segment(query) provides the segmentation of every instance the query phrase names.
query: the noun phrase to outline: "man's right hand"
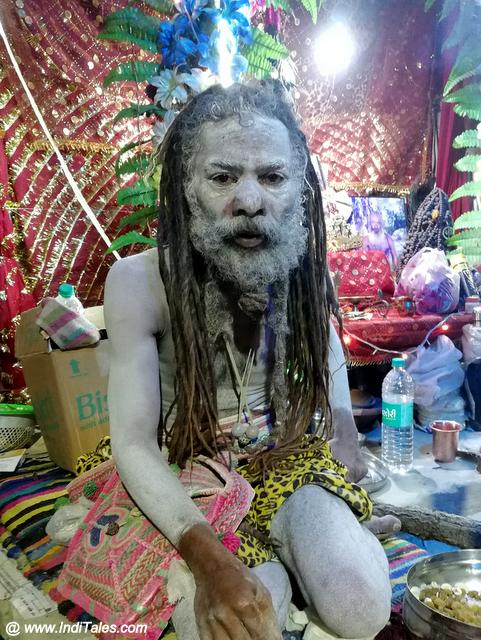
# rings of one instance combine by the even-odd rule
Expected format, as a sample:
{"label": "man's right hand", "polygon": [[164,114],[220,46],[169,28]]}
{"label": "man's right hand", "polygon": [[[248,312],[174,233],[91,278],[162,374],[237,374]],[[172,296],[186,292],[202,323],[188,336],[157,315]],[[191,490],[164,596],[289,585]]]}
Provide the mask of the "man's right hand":
{"label": "man's right hand", "polygon": [[197,524],[190,529],[182,537],[178,545],[179,552],[190,567],[196,583],[196,591],[194,607],[200,640],[281,640],[281,635],[269,592],[250,570],[222,546],[209,526]]}

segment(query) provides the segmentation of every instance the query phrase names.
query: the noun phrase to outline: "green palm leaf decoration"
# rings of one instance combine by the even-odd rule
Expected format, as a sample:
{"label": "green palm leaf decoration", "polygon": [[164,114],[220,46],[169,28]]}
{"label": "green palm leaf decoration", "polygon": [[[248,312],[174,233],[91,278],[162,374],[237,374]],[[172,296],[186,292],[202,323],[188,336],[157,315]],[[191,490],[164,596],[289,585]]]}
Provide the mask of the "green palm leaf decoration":
{"label": "green palm leaf decoration", "polygon": [[464,249],[464,247],[471,247],[469,248],[479,247],[481,250],[481,235],[477,229],[470,229],[461,232],[457,234],[451,236],[447,241],[447,245],[462,245]]}
{"label": "green palm leaf decoration", "polygon": [[151,161],[151,157],[150,154],[142,153],[144,154],[138,154],[121,163],[117,163],[115,169],[116,175],[119,176],[127,174],[136,173],[141,175],[145,173],[149,166]]}
{"label": "green palm leaf decoration", "polygon": [[109,86],[112,82],[125,81],[129,81],[140,82],[147,81],[157,73],[159,66],[158,62],[150,62],[130,61],[132,62],[123,63],[108,73],[103,82],[104,86]]}
{"label": "green palm leaf decoration", "polygon": [[478,163],[481,168],[481,154],[476,154],[468,154],[466,155],[455,163],[454,166],[458,171],[465,172],[473,172],[478,170]]}
{"label": "green palm leaf decoration", "polygon": [[266,0],[266,8],[281,9],[289,14],[290,10],[290,6],[288,0]]}
{"label": "green palm leaf decoration", "polygon": [[425,11],[427,11],[431,9],[434,4],[436,0],[425,0]]}
{"label": "green palm leaf decoration", "polygon": [[120,189],[117,194],[117,203],[120,205],[127,205],[125,204],[148,206],[155,206],[157,199],[157,189],[152,180],[142,178],[133,184]]}
{"label": "green palm leaf decoration", "polygon": [[454,191],[451,195],[449,199],[450,202],[463,197],[481,197],[481,181],[469,181]]}
{"label": "green palm leaf decoration", "polygon": [[471,210],[473,211],[466,212],[456,219],[453,226],[454,231],[457,231],[461,229],[477,228],[481,228],[481,210]]}
{"label": "green palm leaf decoration", "polygon": [[310,15],[313,23],[315,24],[317,23],[318,9],[316,0],[300,0],[301,3],[308,12]]}
{"label": "green palm leaf decoration", "polygon": [[132,226],[139,225],[143,227],[150,222],[154,222],[158,215],[158,206],[152,206],[150,207],[144,207],[140,209],[129,215],[124,216],[117,227],[120,229],[126,226]]}
{"label": "green palm leaf decoration", "polygon": [[440,18],[440,21],[444,20],[447,17],[451,14],[454,9],[458,4],[458,0],[444,0],[443,6]]}
{"label": "green palm leaf decoration", "polygon": [[263,78],[269,77],[273,68],[273,61],[285,59],[289,56],[289,51],[286,47],[271,36],[258,28],[252,30],[253,40],[252,45],[243,49],[242,53],[246,58],[248,62],[248,73],[256,77]]}
{"label": "green palm leaf decoration", "polygon": [[123,109],[117,113],[113,121],[114,123],[124,118],[137,118],[143,115],[156,115],[162,118],[165,114],[165,110],[164,110],[153,104],[143,104],[131,103],[131,106]]}
{"label": "green palm leaf decoration", "polygon": [[160,23],[160,19],[144,14],[140,9],[133,7],[130,7],[117,11],[111,14],[105,19],[103,31],[97,36],[101,39],[132,43],[149,52],[157,53],[157,35]]}
{"label": "green palm leaf decoration", "polygon": [[469,118],[481,120],[481,112],[480,87],[476,84],[471,84],[451,93],[444,97],[445,102],[455,103],[454,109],[457,114]]}
{"label": "green palm leaf decoration", "polygon": [[442,48],[443,52],[451,48],[465,43],[467,39],[473,37],[479,37],[479,25],[476,20],[479,20],[479,10],[476,5],[472,0],[458,0],[457,4],[459,8],[457,19],[447,38],[443,41]]}
{"label": "green palm leaf decoration", "polygon": [[159,13],[164,15],[168,15],[172,13],[173,3],[171,0],[140,0],[143,4],[153,9]]}
{"label": "green palm leaf decoration", "polygon": [[158,245],[156,239],[149,236],[145,236],[135,231],[131,231],[123,235],[113,241],[107,250],[107,254],[117,250],[118,250],[126,246],[138,243],[145,244],[152,246]]}
{"label": "green palm leaf decoration", "polygon": [[451,92],[452,89],[460,83],[460,82],[476,75],[481,64],[481,39],[477,36],[472,36],[468,37],[462,46],[444,89],[444,98]]}
{"label": "green palm leaf decoration", "polygon": [[462,148],[466,148],[481,147],[481,139],[478,135],[477,129],[472,129],[465,131],[456,137],[453,142],[453,147],[457,149]]}
{"label": "green palm leaf decoration", "polygon": [[[462,117],[467,117],[481,122],[481,92],[479,83],[481,74],[481,39],[479,35],[479,29],[481,22],[481,5],[473,0],[443,0],[440,21],[457,12],[457,17],[453,27],[442,45],[442,51],[458,46],[457,54],[443,93],[443,100],[453,105],[454,112]],[[467,153],[453,165],[458,171],[474,174],[473,178],[463,184],[453,192],[449,198],[450,202],[465,197],[472,198],[481,197],[481,182],[479,178],[481,158],[481,124],[477,127],[466,130],[454,139],[453,144],[454,149],[468,149]],[[456,253],[463,253],[470,267],[481,266],[481,211],[472,210],[457,218],[453,226],[454,233],[446,243]],[[455,90],[458,85],[473,77],[473,82]],[[426,0],[426,5],[432,6],[435,0]]]}

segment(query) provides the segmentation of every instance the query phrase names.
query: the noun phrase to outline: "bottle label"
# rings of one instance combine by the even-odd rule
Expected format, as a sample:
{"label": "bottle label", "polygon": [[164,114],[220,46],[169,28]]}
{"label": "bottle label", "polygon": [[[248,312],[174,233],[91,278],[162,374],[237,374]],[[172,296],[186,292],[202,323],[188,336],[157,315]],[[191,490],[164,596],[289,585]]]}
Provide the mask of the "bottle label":
{"label": "bottle label", "polygon": [[403,428],[411,427],[413,423],[413,403],[391,403],[382,401],[382,423],[388,427]]}

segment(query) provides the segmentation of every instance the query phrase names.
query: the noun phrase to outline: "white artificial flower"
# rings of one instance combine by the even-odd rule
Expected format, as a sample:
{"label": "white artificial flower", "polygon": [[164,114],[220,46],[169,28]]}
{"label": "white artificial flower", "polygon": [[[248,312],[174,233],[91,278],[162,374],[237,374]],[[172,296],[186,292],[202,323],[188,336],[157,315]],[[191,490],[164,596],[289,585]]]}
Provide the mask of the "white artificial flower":
{"label": "white artificial flower", "polygon": [[180,103],[182,104],[186,102],[188,98],[188,94],[187,87],[190,87],[194,92],[198,92],[198,80],[191,73],[179,73],[175,70],[169,69],[163,69],[160,73],[149,80],[150,84],[156,87],[157,89],[154,99],[155,103],[160,104],[162,108],[169,110],[176,104]]}
{"label": "white artificial flower", "polygon": [[206,70],[199,68],[192,68],[191,71],[192,76],[195,78],[195,82],[197,83],[197,87],[195,88],[191,85],[191,87],[196,93],[200,93],[216,83],[216,79],[214,74],[210,70],[206,69]]}

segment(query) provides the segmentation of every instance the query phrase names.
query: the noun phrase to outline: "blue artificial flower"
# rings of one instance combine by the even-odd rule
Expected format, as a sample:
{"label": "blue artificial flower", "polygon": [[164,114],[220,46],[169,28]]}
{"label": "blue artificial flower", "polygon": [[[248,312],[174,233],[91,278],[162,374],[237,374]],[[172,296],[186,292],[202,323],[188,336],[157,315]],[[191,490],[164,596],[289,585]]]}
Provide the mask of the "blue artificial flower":
{"label": "blue artificial flower", "polygon": [[204,42],[202,47],[198,48],[201,55],[199,62],[199,66],[207,67],[214,75],[219,75],[219,57],[228,55],[232,58],[230,72],[233,81],[237,81],[241,73],[244,73],[247,69],[248,63],[245,57],[238,53],[237,43],[232,33],[231,40],[226,40],[220,28],[213,31],[207,45]]}
{"label": "blue artificial flower", "polygon": [[237,54],[233,57],[232,64],[232,73],[233,77],[236,81],[239,80],[239,76],[247,71],[248,65],[248,61],[243,55]]}
{"label": "blue artificial flower", "polygon": [[157,40],[159,50],[162,55],[162,66],[167,68],[180,67],[186,64],[187,57],[196,55],[197,51],[197,47],[192,38],[192,33],[189,21],[186,16],[179,15],[171,22],[167,21],[160,24]]}
{"label": "blue artificial flower", "polygon": [[221,19],[226,20],[229,24],[235,37],[242,40],[247,44],[250,44],[252,40],[250,20],[250,4],[248,0],[223,0],[222,5],[222,10]]}
{"label": "blue artificial flower", "polygon": [[208,6],[210,0],[182,0],[181,12],[190,17],[193,22],[197,21],[203,16],[206,11],[210,11]]}
{"label": "blue artificial flower", "polygon": [[197,23],[198,31],[208,34],[211,34],[213,30],[221,20],[225,20],[229,25],[234,36],[242,40],[246,44],[250,44],[252,40],[250,21],[250,4],[248,0],[222,0],[220,8],[212,8],[203,6],[202,11],[198,13]]}

